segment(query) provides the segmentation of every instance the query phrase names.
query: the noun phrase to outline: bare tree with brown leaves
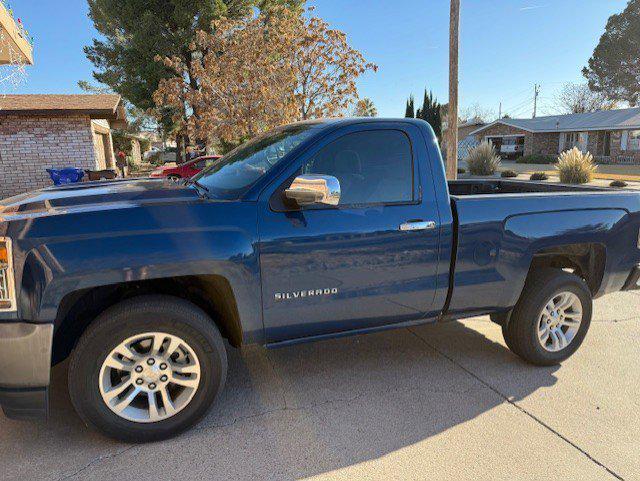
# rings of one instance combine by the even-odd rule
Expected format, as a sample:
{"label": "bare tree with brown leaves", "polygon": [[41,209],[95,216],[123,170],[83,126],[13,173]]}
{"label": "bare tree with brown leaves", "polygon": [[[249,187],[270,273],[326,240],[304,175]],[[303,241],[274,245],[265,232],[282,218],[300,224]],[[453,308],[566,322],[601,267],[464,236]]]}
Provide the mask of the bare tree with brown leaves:
{"label": "bare tree with brown leaves", "polygon": [[176,77],[163,81],[154,97],[159,105],[180,105],[184,102],[191,111],[187,117],[189,134],[203,139],[212,134],[228,142],[237,142],[248,137],[252,137],[266,128],[296,119],[296,109],[290,86],[295,83],[295,77],[290,66],[289,52],[294,44],[290,24],[294,14],[282,8],[277,14],[246,17],[240,20],[219,19],[213,22],[211,33],[199,31],[191,48],[193,58],[190,68],[191,77],[196,78],[198,87],[194,88],[182,80],[188,67],[177,59],[164,59],[165,64],[176,71]]}
{"label": "bare tree with brown leaves", "polygon": [[[332,29],[321,19],[304,17],[301,12],[284,8],[269,9],[268,14],[252,15],[239,20],[221,19],[213,22],[211,32],[199,32],[191,48],[192,60],[188,66],[178,58],[158,59],[176,72],[175,77],[162,81],[153,98],[159,106],[186,106],[187,112],[178,111],[177,117],[184,115],[188,120],[184,128],[197,138],[206,138],[212,135],[226,142],[236,143],[278,125],[296,120],[343,114],[357,99],[356,79],[367,70],[376,68],[373,64],[367,63],[359,52],[349,46],[343,33]],[[197,80],[196,84],[183,82],[188,73]]]}
{"label": "bare tree with brown leaves", "polygon": [[298,15],[295,27],[296,33],[293,65],[296,73],[297,81],[295,92],[299,108],[299,118],[303,119],[338,116],[344,114],[358,99],[356,80],[360,76],[369,70],[377,71],[377,66],[366,61],[361,53],[350,46],[344,33],[330,28],[324,20],[314,17],[307,19]]}

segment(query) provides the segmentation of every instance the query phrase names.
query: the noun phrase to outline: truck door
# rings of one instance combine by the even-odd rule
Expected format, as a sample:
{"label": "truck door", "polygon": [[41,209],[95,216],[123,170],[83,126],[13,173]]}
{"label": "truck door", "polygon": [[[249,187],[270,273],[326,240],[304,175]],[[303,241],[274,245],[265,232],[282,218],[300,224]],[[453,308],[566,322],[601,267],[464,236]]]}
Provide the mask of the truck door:
{"label": "truck door", "polygon": [[[417,126],[399,123],[369,124],[364,123],[343,128],[321,141],[300,158],[282,178],[264,192],[259,202],[260,267],[263,290],[263,317],[267,343],[378,326],[423,318],[431,314],[436,286],[440,223],[429,174],[422,177],[431,185],[423,186],[420,169],[427,170],[428,162],[425,142]],[[339,179],[341,190],[338,206],[317,205],[301,208],[291,207],[282,201],[284,191],[296,176],[303,173],[330,175]]]}

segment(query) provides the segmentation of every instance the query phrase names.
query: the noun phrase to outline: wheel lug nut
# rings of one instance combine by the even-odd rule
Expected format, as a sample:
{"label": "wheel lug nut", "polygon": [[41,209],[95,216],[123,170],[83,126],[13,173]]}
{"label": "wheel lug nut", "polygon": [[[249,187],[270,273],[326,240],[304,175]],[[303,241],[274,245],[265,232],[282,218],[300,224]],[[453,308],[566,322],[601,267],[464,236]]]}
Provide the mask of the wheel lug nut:
{"label": "wheel lug nut", "polygon": [[161,363],[159,367],[163,370],[167,368],[167,364],[165,363]]}
{"label": "wheel lug nut", "polygon": [[152,358],[150,358],[147,360],[147,364],[149,365],[153,365],[155,362],[156,361]]}
{"label": "wheel lug nut", "polygon": [[143,370],[142,366],[136,366],[135,369],[135,371],[139,373],[143,371]]}
{"label": "wheel lug nut", "polygon": [[160,379],[162,382],[166,382],[168,379],[167,375],[162,375],[160,378]]}
{"label": "wheel lug nut", "polygon": [[151,389],[155,389],[156,388],[156,384],[155,383],[151,383],[147,386]]}
{"label": "wheel lug nut", "polygon": [[143,384],[143,380],[141,379],[137,379],[136,382],[137,385],[139,385]]}

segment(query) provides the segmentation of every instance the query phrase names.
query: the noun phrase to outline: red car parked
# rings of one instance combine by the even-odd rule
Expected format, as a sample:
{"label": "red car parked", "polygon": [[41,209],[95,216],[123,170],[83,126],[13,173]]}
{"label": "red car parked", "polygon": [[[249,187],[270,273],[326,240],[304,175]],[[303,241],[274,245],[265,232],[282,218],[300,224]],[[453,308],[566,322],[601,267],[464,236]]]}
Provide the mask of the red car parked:
{"label": "red car parked", "polygon": [[173,166],[161,166],[155,169],[150,175],[151,178],[162,178],[164,177],[176,180],[184,178],[189,178],[198,173],[214,161],[222,157],[217,155],[213,155],[211,156],[202,156],[191,160],[184,163]]}

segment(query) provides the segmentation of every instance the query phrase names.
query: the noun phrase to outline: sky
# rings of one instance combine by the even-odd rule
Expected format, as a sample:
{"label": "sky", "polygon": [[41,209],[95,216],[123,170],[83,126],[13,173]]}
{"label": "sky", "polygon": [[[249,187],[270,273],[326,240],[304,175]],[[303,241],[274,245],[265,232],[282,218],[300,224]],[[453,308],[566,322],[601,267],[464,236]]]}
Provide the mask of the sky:
{"label": "sky", "polygon": [[[558,114],[554,101],[558,91],[565,82],[584,82],[581,72],[591,55],[610,15],[623,10],[627,0],[461,0],[459,99],[461,108],[477,105],[497,116],[502,101],[502,113],[515,117],[532,116],[534,84],[539,84],[538,115]],[[345,32],[351,45],[361,51],[367,60],[379,65],[378,73],[367,73],[358,83],[360,95],[371,98],[381,116],[393,117],[403,116],[407,97],[412,93],[420,103],[425,88],[432,90],[439,101],[445,103],[448,95],[448,46],[449,0],[313,0],[314,12],[329,22],[332,27]],[[86,0],[12,0],[11,7],[35,39],[35,65],[27,68],[28,76],[25,82],[10,93],[78,93],[77,80],[91,80],[92,66],[81,49],[97,35],[88,17]]]}

